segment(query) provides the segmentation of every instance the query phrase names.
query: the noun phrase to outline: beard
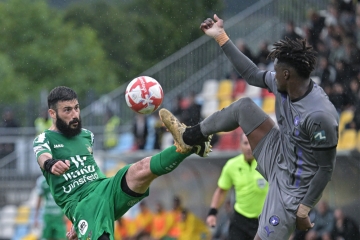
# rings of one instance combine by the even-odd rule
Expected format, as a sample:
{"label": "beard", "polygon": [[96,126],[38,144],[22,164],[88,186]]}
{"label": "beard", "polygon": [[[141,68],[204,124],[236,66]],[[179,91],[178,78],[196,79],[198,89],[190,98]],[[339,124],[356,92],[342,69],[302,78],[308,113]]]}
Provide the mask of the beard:
{"label": "beard", "polygon": [[[79,134],[80,134],[82,127],[81,122],[81,118],[75,118],[71,121],[68,124],[56,115],[56,126],[59,131],[67,137],[73,137]],[[74,123],[78,123],[78,124],[76,128],[73,128],[70,126]]]}

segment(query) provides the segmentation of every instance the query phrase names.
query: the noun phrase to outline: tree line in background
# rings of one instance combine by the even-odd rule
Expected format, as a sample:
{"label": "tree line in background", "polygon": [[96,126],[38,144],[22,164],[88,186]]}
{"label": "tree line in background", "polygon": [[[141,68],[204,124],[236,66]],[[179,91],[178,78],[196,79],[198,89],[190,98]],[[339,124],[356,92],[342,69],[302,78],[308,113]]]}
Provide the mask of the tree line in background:
{"label": "tree line in background", "polygon": [[98,96],[114,89],[178,50],[202,35],[199,25],[202,20],[216,12],[221,12],[223,5],[222,0],[186,0],[178,1],[156,0],[150,1],[144,0],[122,1],[83,1],[72,4],[63,9],[52,8],[46,0],[6,0],[0,2],[0,90],[0,104],[15,103],[24,103],[32,99],[38,100],[41,90],[49,90],[58,85],[65,85],[75,89],[79,94],[79,98],[85,98],[89,91]]}

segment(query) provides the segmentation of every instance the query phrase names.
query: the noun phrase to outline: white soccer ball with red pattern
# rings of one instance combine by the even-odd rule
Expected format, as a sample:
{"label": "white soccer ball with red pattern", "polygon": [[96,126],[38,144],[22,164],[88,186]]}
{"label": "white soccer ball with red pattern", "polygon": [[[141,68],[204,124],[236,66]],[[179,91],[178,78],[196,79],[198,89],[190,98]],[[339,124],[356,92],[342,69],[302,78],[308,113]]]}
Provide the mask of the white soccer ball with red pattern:
{"label": "white soccer ball with red pattern", "polygon": [[146,76],[141,76],[132,80],[128,85],[126,89],[125,96],[126,101],[128,106],[133,110],[138,113],[145,114],[149,114],[153,112],[158,109],[162,102],[164,97],[162,88],[160,84],[154,79],[150,77]]}

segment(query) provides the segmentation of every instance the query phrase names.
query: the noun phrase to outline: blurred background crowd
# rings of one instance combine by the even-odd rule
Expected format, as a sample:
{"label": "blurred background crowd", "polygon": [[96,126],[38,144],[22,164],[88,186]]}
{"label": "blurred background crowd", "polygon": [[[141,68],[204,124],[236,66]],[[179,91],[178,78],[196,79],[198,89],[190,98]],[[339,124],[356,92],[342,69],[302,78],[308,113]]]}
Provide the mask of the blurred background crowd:
{"label": "blurred background crowd", "polygon": [[[0,45],[0,90],[0,109],[1,113],[0,136],[0,239],[31,239],[34,219],[32,194],[36,179],[40,173],[31,149],[32,138],[52,125],[47,112],[46,100],[47,90],[57,85],[66,85],[78,91],[82,110],[83,125],[95,133],[95,141],[100,165],[110,177],[119,167],[173,144],[172,136],[165,131],[156,113],[149,115],[135,114],[124,105],[123,92],[127,82],[137,75],[149,75],[158,80],[163,87],[165,94],[163,106],[169,108],[185,125],[193,125],[235,100],[245,96],[251,97],[264,111],[274,118],[274,95],[266,90],[250,86],[232,68],[223,57],[216,44],[201,36],[198,26],[204,18],[211,17],[212,13],[223,13],[230,36],[240,50],[261,69],[273,70],[273,63],[267,58],[273,42],[285,38],[304,38],[319,52],[316,67],[311,77],[313,81],[322,86],[339,113],[340,118],[338,151],[341,167],[337,166],[333,181],[327,189],[324,198],[312,213],[316,228],[306,233],[297,231],[292,239],[351,239],[346,234],[359,230],[360,218],[353,215],[360,209],[360,169],[359,165],[360,131],[360,5],[356,0],[292,1],[281,0],[245,1],[218,0],[197,1],[196,8],[191,0],[178,3],[139,0],[127,1],[55,1],[33,1],[9,0],[0,2],[0,21],[2,25]],[[117,239],[129,240],[140,239],[226,239],[226,230],[233,203],[233,193],[221,213],[221,223],[216,229],[207,228],[204,221],[219,171],[226,160],[238,154],[241,129],[233,132],[216,134],[213,139],[214,157],[181,167],[170,177],[154,187],[156,194],[141,203],[116,223]],[[174,196],[185,186],[185,194]],[[193,170],[191,178],[182,171]],[[202,196],[194,196],[192,187]],[[179,177],[184,183],[175,183]],[[176,228],[169,223],[179,223]],[[219,162],[212,166],[211,160]]]}

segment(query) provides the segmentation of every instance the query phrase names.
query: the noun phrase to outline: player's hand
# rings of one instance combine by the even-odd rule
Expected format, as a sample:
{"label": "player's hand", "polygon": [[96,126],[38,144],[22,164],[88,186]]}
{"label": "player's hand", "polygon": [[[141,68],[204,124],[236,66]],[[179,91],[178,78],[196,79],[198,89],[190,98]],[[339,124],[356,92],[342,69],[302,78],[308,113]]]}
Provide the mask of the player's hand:
{"label": "player's hand", "polygon": [[207,225],[210,227],[214,228],[216,226],[216,222],[217,218],[215,215],[209,215],[206,220]]}
{"label": "player's hand", "polygon": [[307,231],[313,227],[315,223],[311,223],[310,218],[309,216],[308,216],[311,209],[311,208],[303,204],[299,204],[296,215],[296,228],[299,230]]}
{"label": "player's hand", "polygon": [[64,174],[67,170],[68,172],[70,165],[70,161],[68,160],[64,160],[66,161],[59,160],[61,161],[58,161],[53,165],[51,169],[51,173],[55,175],[59,175],[57,176]]}
{"label": "player's hand", "polygon": [[307,231],[314,227],[315,224],[310,222],[310,217],[308,216],[304,218],[297,216],[296,217],[296,227],[298,230]]}
{"label": "player's hand", "polygon": [[70,231],[66,233],[66,236],[68,240],[78,240],[78,238],[75,229],[74,231],[74,227],[72,227]]}
{"label": "player's hand", "polygon": [[214,20],[210,18],[208,18],[204,21],[201,23],[200,28],[205,34],[216,39],[218,36],[224,33],[225,33],[223,26],[223,20],[219,18],[215,13],[214,15]]}

